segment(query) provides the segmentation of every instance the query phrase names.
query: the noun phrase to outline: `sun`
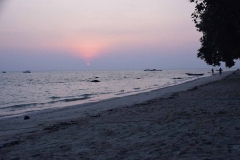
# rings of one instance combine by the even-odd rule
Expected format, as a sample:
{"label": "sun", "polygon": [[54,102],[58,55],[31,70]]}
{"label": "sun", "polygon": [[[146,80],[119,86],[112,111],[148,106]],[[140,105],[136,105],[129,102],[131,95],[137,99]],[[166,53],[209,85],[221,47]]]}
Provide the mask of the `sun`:
{"label": "sun", "polygon": [[90,66],[90,63],[88,61],[87,66]]}

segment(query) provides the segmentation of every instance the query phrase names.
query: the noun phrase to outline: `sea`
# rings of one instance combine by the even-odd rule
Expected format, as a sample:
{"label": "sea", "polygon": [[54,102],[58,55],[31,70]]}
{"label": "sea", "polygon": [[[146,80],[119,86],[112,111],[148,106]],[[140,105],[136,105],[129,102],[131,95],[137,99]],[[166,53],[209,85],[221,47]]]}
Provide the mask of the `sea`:
{"label": "sea", "polygon": [[211,69],[188,69],[186,70],[171,70],[155,71],[133,70],[102,71],[59,71],[37,72],[26,73],[20,72],[14,72],[0,73],[0,118],[18,115],[51,108],[65,107],[80,104],[96,102],[112,98],[121,97],[150,91],[172,86],[194,80],[203,76],[189,76],[185,73],[204,73],[204,76],[211,76]]}

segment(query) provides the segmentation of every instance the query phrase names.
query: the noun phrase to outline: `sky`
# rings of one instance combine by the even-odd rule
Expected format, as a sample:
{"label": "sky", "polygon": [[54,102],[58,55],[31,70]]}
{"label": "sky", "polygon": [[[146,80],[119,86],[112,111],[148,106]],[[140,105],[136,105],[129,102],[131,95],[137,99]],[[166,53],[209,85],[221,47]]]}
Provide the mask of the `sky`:
{"label": "sky", "polygon": [[[201,33],[197,32],[194,24],[191,18],[191,14],[194,10],[194,5],[187,0],[117,0],[43,0],[39,1],[27,0],[0,0],[0,70],[9,71],[16,71],[29,70],[36,71],[59,70],[114,70],[137,69],[174,69],[197,68],[213,68],[197,57],[197,51],[200,46],[200,41]],[[240,67],[240,62],[238,61],[235,67]]]}

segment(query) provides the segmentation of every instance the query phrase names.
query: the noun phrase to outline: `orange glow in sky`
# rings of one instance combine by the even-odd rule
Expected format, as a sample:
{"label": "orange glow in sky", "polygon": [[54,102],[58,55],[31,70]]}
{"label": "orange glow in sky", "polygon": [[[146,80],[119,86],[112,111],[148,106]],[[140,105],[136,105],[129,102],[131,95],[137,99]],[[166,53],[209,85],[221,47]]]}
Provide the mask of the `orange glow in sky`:
{"label": "orange glow in sky", "polygon": [[105,50],[106,50],[107,46],[106,44],[98,41],[86,41],[82,42],[74,44],[71,46],[70,47],[73,51],[75,56],[79,57],[84,60],[87,64],[88,65],[90,65],[90,61],[95,58],[97,58],[100,54],[102,52]]}

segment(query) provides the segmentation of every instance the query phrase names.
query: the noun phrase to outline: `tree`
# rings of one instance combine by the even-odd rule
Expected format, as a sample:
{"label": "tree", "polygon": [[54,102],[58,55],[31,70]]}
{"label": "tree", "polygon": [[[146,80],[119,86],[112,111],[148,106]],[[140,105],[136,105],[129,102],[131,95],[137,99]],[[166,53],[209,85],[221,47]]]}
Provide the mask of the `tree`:
{"label": "tree", "polygon": [[205,61],[208,65],[219,66],[221,62],[225,62],[226,67],[232,67],[236,63],[233,61],[240,58],[240,0],[188,0],[191,2],[195,2],[196,4],[194,13],[192,15],[193,20],[198,31],[203,33],[203,35],[200,39],[201,47],[198,51],[197,56]]}

